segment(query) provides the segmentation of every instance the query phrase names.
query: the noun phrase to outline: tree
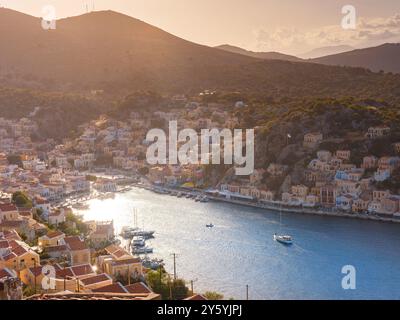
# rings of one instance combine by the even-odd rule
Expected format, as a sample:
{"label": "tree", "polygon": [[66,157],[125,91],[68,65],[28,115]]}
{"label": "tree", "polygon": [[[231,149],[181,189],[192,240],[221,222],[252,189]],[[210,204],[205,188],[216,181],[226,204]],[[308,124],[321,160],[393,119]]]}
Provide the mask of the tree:
{"label": "tree", "polygon": [[29,198],[24,192],[20,191],[16,191],[12,196],[12,201],[16,206],[20,207],[29,208],[29,209],[33,207],[32,201]]}
{"label": "tree", "polygon": [[8,163],[11,165],[19,165],[17,166],[22,167],[22,163],[21,156],[19,155],[8,155],[7,158]]}
{"label": "tree", "polygon": [[206,293],[205,291],[204,297],[208,299],[209,300],[221,300],[223,299],[223,295],[213,291],[207,291]]}
{"label": "tree", "polygon": [[146,276],[146,281],[149,286],[153,289],[153,291],[161,295],[164,300],[172,298],[172,300],[180,300],[188,297],[189,289],[186,285],[185,281],[183,279],[179,279],[171,280],[167,273],[162,269],[161,270],[153,271],[148,272]]}
{"label": "tree", "polygon": [[113,156],[108,154],[100,154],[95,161],[95,165],[100,166],[105,166],[112,165],[113,163]]}
{"label": "tree", "polygon": [[97,181],[97,177],[93,175],[86,175],[86,180],[88,181],[92,181],[93,182]]}
{"label": "tree", "polygon": [[138,169],[138,172],[142,175],[147,175],[149,172],[149,168],[147,167],[142,167]]}

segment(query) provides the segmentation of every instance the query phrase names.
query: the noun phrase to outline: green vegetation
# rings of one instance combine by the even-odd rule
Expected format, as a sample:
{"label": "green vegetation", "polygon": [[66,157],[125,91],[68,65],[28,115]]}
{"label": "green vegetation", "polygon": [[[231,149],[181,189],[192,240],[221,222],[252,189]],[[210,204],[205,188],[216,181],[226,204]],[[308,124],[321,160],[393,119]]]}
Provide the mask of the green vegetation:
{"label": "green vegetation", "polygon": [[209,300],[221,300],[225,297],[223,295],[213,291],[208,291],[204,293],[204,297],[208,299]]}
{"label": "green vegetation", "polygon": [[22,163],[21,156],[19,155],[8,155],[7,158],[8,163],[11,165],[19,165],[17,166],[22,167]]}
{"label": "green vegetation", "polygon": [[89,227],[85,224],[81,218],[75,215],[71,212],[66,213],[66,222],[58,225],[58,229],[63,232],[67,235],[87,235],[89,231]]}
{"label": "green vegetation", "polygon": [[97,157],[95,163],[93,163],[97,166],[109,166],[113,164],[113,159],[112,155],[104,154],[102,154]]}
{"label": "green vegetation", "polygon": [[86,175],[86,177],[85,177],[87,181],[95,182],[97,181],[97,177],[93,175]]}
{"label": "green vegetation", "polygon": [[375,182],[375,185],[378,189],[383,190],[387,190],[391,191],[392,194],[399,194],[400,192],[400,168],[398,168],[393,171],[391,176],[390,179],[380,182]]}
{"label": "green vegetation", "polygon": [[31,113],[37,111],[32,119],[38,123],[40,136],[49,137],[59,139],[65,137],[83,123],[93,119],[109,108],[109,103],[104,100],[95,99],[89,99],[82,95],[63,92],[53,92],[28,89],[8,88],[0,87],[0,117],[15,119],[26,117]]}
{"label": "green vegetation", "polygon": [[138,169],[138,172],[142,175],[147,175],[149,172],[149,168],[147,167],[142,167]]}
{"label": "green vegetation", "polygon": [[31,199],[23,192],[21,191],[16,191],[12,196],[12,201],[17,207],[21,207],[31,209],[33,206]]}
{"label": "green vegetation", "polygon": [[186,286],[184,279],[178,279],[174,280],[170,278],[166,272],[162,270],[155,271],[149,271],[146,276],[146,281],[151,288],[155,292],[162,295],[162,299],[169,300],[180,300],[186,298],[189,294],[189,290]]}

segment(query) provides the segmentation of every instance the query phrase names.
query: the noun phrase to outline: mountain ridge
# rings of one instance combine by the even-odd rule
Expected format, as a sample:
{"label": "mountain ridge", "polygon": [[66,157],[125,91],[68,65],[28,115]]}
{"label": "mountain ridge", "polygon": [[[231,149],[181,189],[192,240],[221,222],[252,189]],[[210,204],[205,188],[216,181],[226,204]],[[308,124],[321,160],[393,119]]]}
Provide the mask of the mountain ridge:
{"label": "mountain ridge", "polygon": [[341,65],[353,67],[361,67],[369,69],[375,72],[382,71],[400,73],[400,43],[386,43],[378,46],[354,50],[346,52],[322,57],[309,60],[312,62],[330,65]]}
{"label": "mountain ridge", "polygon": [[292,61],[299,62],[304,60],[293,55],[289,55],[278,52],[270,51],[272,52],[256,52],[248,50],[235,46],[234,46],[227,44],[223,44],[225,45],[220,45],[213,48],[215,48],[226,51],[240,54],[256,58],[263,59],[270,59],[281,60]]}
{"label": "mountain ridge", "polygon": [[[0,57],[0,86],[17,86],[23,84],[30,87],[35,85],[44,90],[82,91],[87,92],[93,89],[102,89],[111,94],[120,96],[136,90],[150,90],[168,93],[197,93],[205,89],[250,92],[258,92],[268,96],[280,97],[284,95],[300,98],[305,96],[358,95],[362,96],[375,94],[374,97],[397,96],[398,78],[386,76],[388,91],[377,89],[383,77],[359,68],[344,68],[333,66],[326,66],[314,63],[259,59],[198,44],[182,39],[142,21],[114,11],[99,11],[57,20],[56,30],[42,30],[40,19],[11,10],[0,9],[0,43],[8,43],[3,48]],[[10,26],[14,26],[16,20],[18,23],[10,33]]]}

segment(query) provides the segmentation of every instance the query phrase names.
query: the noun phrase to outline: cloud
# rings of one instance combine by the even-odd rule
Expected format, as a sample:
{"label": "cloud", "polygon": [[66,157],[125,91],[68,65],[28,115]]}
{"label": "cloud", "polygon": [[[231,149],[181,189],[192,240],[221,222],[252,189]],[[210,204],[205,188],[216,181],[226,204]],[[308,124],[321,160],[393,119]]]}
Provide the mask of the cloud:
{"label": "cloud", "polygon": [[364,47],[378,45],[384,42],[396,42],[400,41],[400,13],[387,18],[358,18],[356,29],[343,29],[340,24],[336,25],[324,26],[320,28],[304,31],[289,27],[281,27],[274,30],[266,30],[261,28],[254,31],[257,50],[280,51],[296,53],[301,53],[314,48],[326,46],[347,45],[354,47]]}

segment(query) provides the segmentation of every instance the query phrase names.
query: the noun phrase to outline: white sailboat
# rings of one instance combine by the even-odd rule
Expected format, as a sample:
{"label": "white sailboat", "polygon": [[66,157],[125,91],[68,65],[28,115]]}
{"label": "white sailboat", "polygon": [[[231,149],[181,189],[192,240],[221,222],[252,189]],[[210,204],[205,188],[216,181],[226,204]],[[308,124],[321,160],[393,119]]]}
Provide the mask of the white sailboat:
{"label": "white sailboat", "polygon": [[[286,245],[289,245],[293,243],[293,240],[291,236],[290,235],[280,234],[274,233],[273,239],[276,241]],[[280,221],[279,226],[280,224],[280,229],[281,231],[282,219],[282,213],[280,208]]]}

